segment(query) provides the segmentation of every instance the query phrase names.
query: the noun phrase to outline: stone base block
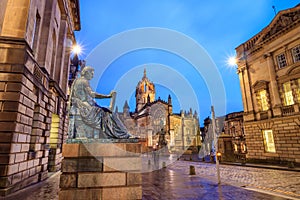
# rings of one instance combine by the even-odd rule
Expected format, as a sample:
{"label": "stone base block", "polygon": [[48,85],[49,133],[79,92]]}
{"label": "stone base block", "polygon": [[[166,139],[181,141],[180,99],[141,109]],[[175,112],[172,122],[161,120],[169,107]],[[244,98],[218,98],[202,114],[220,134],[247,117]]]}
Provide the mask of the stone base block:
{"label": "stone base block", "polygon": [[142,199],[141,156],[141,144],[135,140],[119,140],[113,141],[109,139],[110,143],[104,140],[76,140],[72,139],[71,142],[63,145],[63,154],[64,158],[62,164],[62,173],[60,177],[60,186],[61,190],[59,194],[59,200],[84,199]]}

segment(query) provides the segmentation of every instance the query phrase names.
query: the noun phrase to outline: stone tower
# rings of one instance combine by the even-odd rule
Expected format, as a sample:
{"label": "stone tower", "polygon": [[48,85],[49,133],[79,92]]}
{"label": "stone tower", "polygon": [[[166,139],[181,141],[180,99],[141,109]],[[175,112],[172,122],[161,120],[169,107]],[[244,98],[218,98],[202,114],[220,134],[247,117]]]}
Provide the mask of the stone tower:
{"label": "stone tower", "polygon": [[139,111],[150,99],[150,102],[153,102],[155,99],[155,87],[153,83],[149,81],[149,80],[146,75],[146,69],[144,69],[144,74],[142,80],[137,84],[135,98],[136,96],[136,111]]}

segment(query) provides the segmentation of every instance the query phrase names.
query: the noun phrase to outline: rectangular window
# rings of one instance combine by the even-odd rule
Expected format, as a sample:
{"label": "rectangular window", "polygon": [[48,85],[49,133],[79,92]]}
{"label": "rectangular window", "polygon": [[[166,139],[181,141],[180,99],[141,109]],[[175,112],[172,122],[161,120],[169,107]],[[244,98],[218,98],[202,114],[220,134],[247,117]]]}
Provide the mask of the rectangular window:
{"label": "rectangular window", "polygon": [[272,130],[264,130],[262,131],[263,133],[264,142],[265,150],[266,152],[270,152],[274,153],[276,152],[275,148],[275,144]]}
{"label": "rectangular window", "polygon": [[293,59],[294,63],[299,62],[300,60],[300,45],[298,46],[297,46],[294,48],[292,50]]}
{"label": "rectangular window", "polygon": [[290,82],[289,81],[283,84],[284,98],[284,105],[286,106],[293,105],[294,103],[294,101],[292,91]]}
{"label": "rectangular window", "polygon": [[269,107],[268,104],[267,91],[265,90],[261,90],[259,93],[260,100],[261,106],[262,111],[264,111],[268,110]]}
{"label": "rectangular window", "polygon": [[57,148],[57,146],[60,142],[59,137],[59,131],[60,119],[59,115],[55,114],[52,114],[51,128],[50,131],[50,148]]}
{"label": "rectangular window", "polygon": [[284,53],[281,53],[283,54],[279,54],[277,57],[277,60],[279,69],[283,68],[287,66],[286,58]]}

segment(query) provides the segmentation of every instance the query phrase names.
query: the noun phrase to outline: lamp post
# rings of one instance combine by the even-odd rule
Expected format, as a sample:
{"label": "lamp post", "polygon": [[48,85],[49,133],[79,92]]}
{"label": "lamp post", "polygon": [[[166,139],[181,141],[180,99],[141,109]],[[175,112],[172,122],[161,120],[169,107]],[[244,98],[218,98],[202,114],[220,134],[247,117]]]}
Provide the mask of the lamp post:
{"label": "lamp post", "polygon": [[219,155],[218,150],[218,138],[216,134],[216,129],[214,108],[215,107],[211,106],[212,118],[212,129],[213,133],[214,147],[216,154],[216,169],[217,173],[218,183],[219,184],[221,183],[220,176],[219,161],[218,156],[219,158],[218,153]]}

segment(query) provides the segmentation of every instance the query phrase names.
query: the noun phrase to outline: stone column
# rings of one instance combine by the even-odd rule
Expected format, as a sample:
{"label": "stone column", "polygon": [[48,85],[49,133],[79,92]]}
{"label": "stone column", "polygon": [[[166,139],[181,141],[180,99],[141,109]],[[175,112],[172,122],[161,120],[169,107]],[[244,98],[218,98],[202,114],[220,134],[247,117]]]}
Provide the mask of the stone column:
{"label": "stone column", "polygon": [[[56,80],[58,85],[62,88],[65,87],[65,83],[62,82],[63,71],[69,68],[67,67],[69,66],[65,66],[65,61],[64,63],[66,52],[66,44],[64,43],[58,43],[57,54],[57,58],[56,60],[54,80]],[[60,28],[58,37],[58,41],[63,41],[67,39],[67,25],[66,16],[63,15],[60,24]],[[67,82],[66,79],[65,82]],[[65,92],[64,89],[63,91]]]}
{"label": "stone column", "polygon": [[295,113],[299,112],[299,103],[300,103],[298,99],[298,95],[297,93],[298,87],[297,78],[296,80],[292,80],[291,83],[292,92],[293,96],[294,103],[295,103],[293,107],[294,107],[294,112],[297,112]]}
{"label": "stone column", "polygon": [[243,72],[242,77],[244,88],[244,96],[245,94],[243,101],[246,105],[245,105],[247,109],[246,109],[244,117],[245,121],[252,121],[255,119],[254,112],[253,96],[251,88],[251,83],[250,81],[249,72],[247,68],[246,63],[244,69],[243,67]]}
{"label": "stone column", "polygon": [[265,55],[267,62],[268,70],[270,78],[270,86],[271,96],[270,94],[272,106],[273,111],[273,115],[276,116],[281,116],[281,108],[280,110],[281,103],[279,93],[278,91],[278,87],[276,79],[275,66],[274,64],[273,57],[272,53],[268,53],[270,54]]}
{"label": "stone column", "polygon": [[242,100],[243,104],[244,112],[248,112],[247,100],[246,97],[245,91],[244,76],[244,70],[242,69],[238,69],[238,72],[237,72],[239,76],[240,84],[241,92],[242,96]]}
{"label": "stone column", "polygon": [[[68,83],[70,68],[70,55],[71,51],[70,47],[66,47],[68,48],[65,48],[64,55],[63,65],[64,67],[62,71],[61,72],[61,88],[64,93],[67,93],[68,89]],[[72,37],[70,33],[67,33],[66,41],[67,40],[72,41]]]}

